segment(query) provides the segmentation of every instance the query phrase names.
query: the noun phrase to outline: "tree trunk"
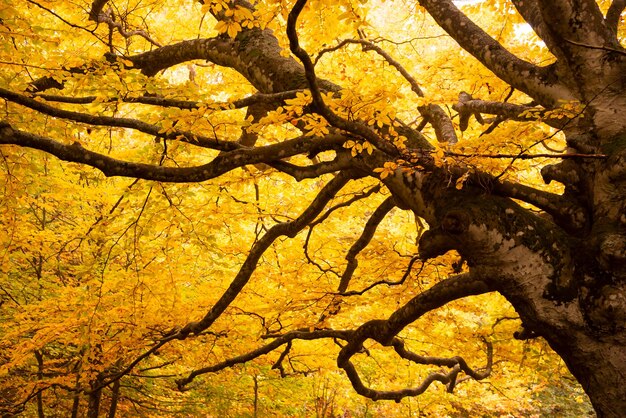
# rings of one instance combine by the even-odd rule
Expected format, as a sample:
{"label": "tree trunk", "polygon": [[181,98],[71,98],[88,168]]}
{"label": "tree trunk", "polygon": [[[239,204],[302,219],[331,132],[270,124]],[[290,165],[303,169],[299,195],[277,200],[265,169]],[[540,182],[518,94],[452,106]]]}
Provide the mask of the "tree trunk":
{"label": "tree trunk", "polygon": [[[37,375],[39,380],[43,380],[43,375],[44,363],[42,354],[39,350],[35,350],[34,353],[37,361],[38,369]],[[42,392],[38,392],[36,397],[37,403],[37,410],[38,418],[45,418],[45,415],[43,401],[43,396]]]}
{"label": "tree trunk", "polygon": [[120,379],[113,381],[112,390],[111,401],[107,417],[110,418],[114,418],[116,414],[116,411],[119,398],[120,386]]}
{"label": "tree trunk", "polygon": [[[87,418],[98,418],[100,408],[100,404],[102,392],[101,388],[93,390],[89,393],[88,398],[88,405]],[[101,382],[98,380],[96,380],[92,386],[97,388]]]}

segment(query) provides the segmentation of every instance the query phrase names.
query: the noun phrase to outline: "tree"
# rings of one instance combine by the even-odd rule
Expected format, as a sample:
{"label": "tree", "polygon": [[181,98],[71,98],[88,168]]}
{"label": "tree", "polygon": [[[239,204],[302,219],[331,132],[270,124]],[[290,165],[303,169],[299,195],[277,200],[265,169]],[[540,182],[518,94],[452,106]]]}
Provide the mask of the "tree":
{"label": "tree", "polygon": [[[202,196],[205,183],[216,196],[233,173],[274,183],[277,188],[302,181],[301,195],[290,201],[299,215],[277,209],[272,214],[261,200],[251,204],[267,221],[259,223],[254,242],[231,281],[199,320],[176,326],[149,320],[127,340],[142,342],[119,353],[116,361],[89,370],[89,384],[67,389],[90,396],[89,416],[98,416],[101,391],[134,374],[140,363],[153,361],[166,346],[220,339],[220,324],[236,298],[245,298],[247,286],[270,249],[285,248],[282,239],[304,240],[304,261],[335,286],[317,323],[284,329],[279,318],[265,326],[266,345],[216,364],[195,370],[176,383],[183,390],[197,377],[276,351],[281,353],[273,366],[280,371],[296,341],[335,340],[341,347],[335,360],[358,393],[373,400],[397,400],[421,394],[436,380],[453,390],[461,374],[480,381],[492,372],[493,343],[485,338],[486,367],[478,370],[470,366],[480,359],[422,356],[407,347],[401,333],[430,312],[459,299],[497,291],[514,307],[523,324],[518,339],[544,338],[586,391],[599,417],[619,417],[626,408],[626,273],[626,51],[622,45],[624,0],[485,1],[462,8],[451,0],[423,0],[415,2],[294,1],[221,1],[154,3],[83,2],[83,19],[67,5],[29,0],[2,7],[3,62],[1,96],[4,101],[0,140],[7,172],[20,169],[25,147],[43,151],[62,160],[97,169],[106,176],[152,181],[171,205],[175,205],[164,183],[187,183],[187,191]],[[359,259],[381,223],[394,209],[414,214],[419,232],[418,252],[399,281],[379,280],[357,288],[354,283]],[[332,321],[351,297],[406,282],[414,267],[439,257],[448,260],[458,252],[455,273],[412,296],[388,316],[341,329]],[[446,369],[429,375],[416,387],[396,390],[375,389],[366,385],[355,358],[373,342],[392,349],[402,360]],[[346,253],[346,263],[316,258],[311,242],[313,229],[376,195],[379,203]],[[387,29],[395,37],[409,29],[425,39],[389,39],[374,22],[382,8],[407,26]],[[139,258],[111,259],[97,250],[98,239],[81,253],[92,255],[91,266],[115,264],[122,273]],[[108,352],[102,342],[92,341],[88,346],[72,348],[71,358]],[[81,167],[87,185],[104,180]],[[543,187],[531,175],[539,167],[543,181],[561,186]],[[479,27],[479,11],[498,18]],[[5,288],[5,296],[18,306],[25,302]],[[80,287],[63,284],[53,292],[77,291]],[[215,19],[214,36],[206,37],[209,20]],[[110,341],[110,327],[102,325],[103,341]],[[283,268],[295,282],[299,270]],[[179,324],[186,319],[180,314],[167,319]],[[49,206],[31,204],[32,214]],[[40,233],[48,224],[39,216]],[[70,272],[78,284],[82,272]],[[159,267],[168,261],[155,256]]]}

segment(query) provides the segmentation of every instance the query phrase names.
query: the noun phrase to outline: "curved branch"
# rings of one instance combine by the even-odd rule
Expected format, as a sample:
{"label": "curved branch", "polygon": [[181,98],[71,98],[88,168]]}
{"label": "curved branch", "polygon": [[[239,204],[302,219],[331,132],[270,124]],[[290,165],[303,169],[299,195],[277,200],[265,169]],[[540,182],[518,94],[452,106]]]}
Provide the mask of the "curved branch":
{"label": "curved branch", "polygon": [[[461,371],[478,380],[487,377],[490,373],[492,361],[492,346],[487,343],[487,364],[485,372],[480,373],[471,369],[461,357],[448,358],[419,356],[404,349],[403,342],[395,336],[405,327],[429,311],[436,309],[451,301],[473,295],[486,293],[492,290],[482,279],[475,277],[470,273],[466,273],[446,279],[413,298],[406,304],[397,310],[386,320],[376,320],[367,322],[358,328],[350,339],[348,344],[342,348],[337,360],[338,366],[344,370],[356,391],[360,394],[375,400],[386,399],[398,401],[407,396],[415,396],[422,393],[435,381],[449,384],[449,388],[453,388],[456,381],[457,374]],[[428,376],[419,387],[394,391],[383,391],[375,390],[365,387],[350,359],[363,349],[363,343],[368,339],[372,339],[385,346],[392,346],[401,357],[420,364],[428,364],[451,367],[448,373],[434,373]]]}
{"label": "curved branch", "polygon": [[206,60],[219,65],[230,67],[234,65],[233,46],[233,42],[230,38],[222,37],[217,37],[213,38],[199,39],[188,40],[165,46],[133,56],[124,57],[133,63],[134,68],[139,69],[148,76],[152,76],[156,74],[160,71],[185,62],[195,60]]}
{"label": "curved branch", "polygon": [[[307,153],[323,144],[332,147],[341,145],[345,139],[341,136],[328,136],[324,138],[301,137],[279,143],[257,148],[241,148],[221,154],[208,163],[200,166],[190,167],[170,167],[120,160],[86,149],[76,142],[70,145],[63,144],[57,141],[37,135],[13,129],[9,124],[0,121],[0,144],[12,144],[41,150],[49,153],[64,161],[81,163],[98,169],[108,176],[122,176],[149,180],[178,183],[185,182],[200,182],[215,178],[234,169],[247,165],[261,163],[269,163],[298,154]],[[334,171],[346,165],[342,164],[320,165],[299,168],[301,177],[327,171]],[[286,166],[279,163],[276,165],[286,171],[293,171],[294,175],[298,175],[294,166]]]}
{"label": "curved branch", "polygon": [[338,116],[327,107],[323,100],[312,60],[304,49],[300,46],[296,26],[297,20],[308,0],[297,0],[288,16],[287,25],[287,35],[289,40],[290,48],[293,54],[300,59],[304,67],[306,79],[310,88],[313,103],[315,110],[327,120],[334,127],[350,132],[367,140],[377,148],[389,155],[399,156],[399,151],[391,143],[386,141],[362,123],[346,120]]}
{"label": "curved branch", "polygon": [[98,126],[119,127],[133,129],[156,137],[182,141],[195,145],[223,151],[230,151],[239,148],[239,144],[234,142],[224,141],[214,138],[194,134],[190,132],[174,130],[165,133],[161,127],[135,119],[129,118],[121,118],[105,116],[98,116],[56,108],[23,95],[1,88],[0,89],[0,98],[13,102],[53,117],[71,120],[77,122]]}
{"label": "curved branch", "polygon": [[422,261],[421,267],[415,276],[419,276],[424,267],[424,263],[419,256],[413,256],[410,261],[403,275],[400,280],[395,281],[383,280],[378,281],[370,285],[359,291],[352,291],[339,293],[339,295],[344,296],[359,296],[370,290],[375,287],[380,285],[395,286],[402,285],[406,280],[409,276],[412,270],[414,263],[418,261]]}
{"label": "curved branch", "polygon": [[420,0],[419,2],[445,31],[464,49],[471,54],[501,79],[532,97],[543,104],[550,105],[563,98],[564,89],[556,83],[549,81],[550,76],[548,68],[542,68],[520,59],[511,53],[479,27],[457,8],[451,0]]}
{"label": "curved branch", "polygon": [[[139,69],[148,76],[152,76],[160,71],[184,62],[195,60],[205,60],[221,66],[232,68],[241,74],[259,91],[263,93],[268,93],[284,91],[305,87],[302,68],[293,58],[280,55],[281,49],[277,40],[269,30],[261,30],[257,28],[243,30],[233,39],[222,36],[214,38],[187,40],[137,55],[124,58],[133,62],[135,68]],[[325,83],[324,88],[332,88],[330,83]],[[280,78],[275,76],[281,74]]]}

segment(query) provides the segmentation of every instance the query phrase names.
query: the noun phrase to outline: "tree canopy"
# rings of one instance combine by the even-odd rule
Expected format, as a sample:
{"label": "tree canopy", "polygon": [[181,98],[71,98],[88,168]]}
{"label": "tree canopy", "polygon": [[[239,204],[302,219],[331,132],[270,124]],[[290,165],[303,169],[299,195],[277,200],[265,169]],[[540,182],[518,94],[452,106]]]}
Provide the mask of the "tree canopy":
{"label": "tree canopy", "polygon": [[0,243],[0,410],[4,416],[321,416],[584,416],[619,417],[626,408],[626,117],[625,0],[419,0],[199,0],[96,0],[90,1],[16,0],[0,3]]}

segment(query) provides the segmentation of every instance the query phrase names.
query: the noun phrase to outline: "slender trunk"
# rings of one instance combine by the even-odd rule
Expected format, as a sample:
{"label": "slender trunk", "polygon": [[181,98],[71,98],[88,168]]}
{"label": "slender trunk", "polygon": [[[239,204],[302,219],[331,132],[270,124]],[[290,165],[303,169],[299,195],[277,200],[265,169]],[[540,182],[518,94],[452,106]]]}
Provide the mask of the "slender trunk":
{"label": "slender trunk", "polygon": [[[100,402],[102,393],[102,389],[97,389],[92,391],[89,395],[87,418],[98,418],[100,406]],[[92,385],[92,387],[98,387],[101,382],[97,379]]]}
{"label": "slender trunk", "polygon": [[[73,395],[73,399],[71,413],[71,418],[78,418],[79,409],[80,405],[80,374],[81,362],[79,361],[75,364],[74,370],[76,374],[75,381],[75,390]],[[82,355],[82,349],[81,352]]]}
{"label": "slender trunk", "polygon": [[111,402],[108,413],[107,418],[114,418],[116,414],[116,410],[118,401],[119,399],[120,385],[120,381],[118,378],[113,384],[112,389]]}
{"label": "slender trunk", "polygon": [[78,415],[80,403],[80,397],[78,392],[76,392],[73,397],[73,400],[71,414],[71,418],[78,418]]}
{"label": "slender trunk", "polygon": [[254,418],[258,418],[258,376],[254,374],[253,378],[254,386]]}
{"label": "slender trunk", "polygon": [[[40,351],[36,350],[35,349],[34,354],[36,358],[38,367],[38,379],[41,380],[43,379],[43,370],[44,366],[43,357]],[[42,392],[39,392],[36,397],[37,403],[37,410],[38,418],[45,418],[43,403],[43,397]]]}

